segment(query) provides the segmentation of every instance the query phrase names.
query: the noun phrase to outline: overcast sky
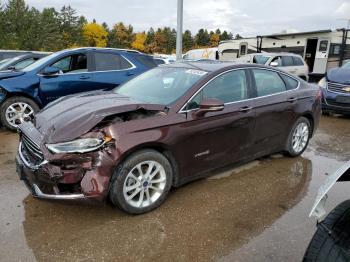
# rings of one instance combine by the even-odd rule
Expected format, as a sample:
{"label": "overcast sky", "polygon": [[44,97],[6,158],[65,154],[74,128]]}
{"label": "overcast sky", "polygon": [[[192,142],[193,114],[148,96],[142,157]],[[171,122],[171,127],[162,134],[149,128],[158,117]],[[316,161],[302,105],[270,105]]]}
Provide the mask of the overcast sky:
{"label": "overcast sky", "polygon": [[[246,37],[261,34],[279,33],[283,30],[294,31],[304,31],[341,28],[346,26],[347,22],[345,19],[350,19],[350,0],[184,0],[184,29],[190,29],[194,34],[200,28],[229,30],[234,34],[238,33]],[[90,22],[94,17],[99,23],[106,22],[111,26],[118,21],[133,24],[135,31],[147,30],[150,26],[155,28],[165,26],[176,27],[176,16],[177,0],[54,0],[25,0],[29,5],[41,9],[45,7],[54,7],[59,9],[64,5],[71,5],[79,14],[84,15]]]}

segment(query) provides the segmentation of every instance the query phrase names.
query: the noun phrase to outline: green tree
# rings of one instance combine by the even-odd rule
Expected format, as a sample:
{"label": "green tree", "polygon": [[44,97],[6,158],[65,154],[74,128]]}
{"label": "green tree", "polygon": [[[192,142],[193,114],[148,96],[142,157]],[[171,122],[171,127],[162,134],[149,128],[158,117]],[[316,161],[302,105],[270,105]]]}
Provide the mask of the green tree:
{"label": "green tree", "polygon": [[226,30],[221,34],[220,41],[231,40],[232,40],[233,36],[231,32],[230,35]]}
{"label": "green tree", "polygon": [[60,29],[63,35],[63,44],[65,48],[80,45],[83,38],[82,37],[82,30],[84,25],[83,23],[85,19],[83,19],[80,17],[76,15],[76,10],[74,9],[70,6],[63,6],[58,16],[60,23]]}
{"label": "green tree", "polygon": [[183,46],[184,52],[186,52],[192,49],[193,47],[194,42],[193,39],[192,35],[190,30],[185,30],[184,34],[183,35]]}
{"label": "green tree", "polygon": [[47,51],[56,51],[62,48],[63,48],[63,44],[62,40],[63,36],[60,30],[60,22],[58,18],[58,12],[53,8],[44,8],[40,16],[40,30],[41,32],[38,39],[40,49]]}
{"label": "green tree", "polygon": [[28,19],[29,9],[27,5],[25,4],[24,0],[9,0],[6,5],[3,16],[4,35],[0,36],[5,39],[4,48],[14,49],[18,49],[22,48],[25,42],[26,38],[28,23]]}
{"label": "green tree", "polygon": [[131,44],[134,40],[135,36],[133,32],[133,28],[131,25],[125,26],[121,21],[113,26],[113,28],[110,32],[108,42],[108,46],[118,48],[131,48]]}
{"label": "green tree", "polygon": [[208,32],[207,29],[200,29],[197,34],[195,38],[195,44],[200,47],[209,46],[210,44],[210,37]]}

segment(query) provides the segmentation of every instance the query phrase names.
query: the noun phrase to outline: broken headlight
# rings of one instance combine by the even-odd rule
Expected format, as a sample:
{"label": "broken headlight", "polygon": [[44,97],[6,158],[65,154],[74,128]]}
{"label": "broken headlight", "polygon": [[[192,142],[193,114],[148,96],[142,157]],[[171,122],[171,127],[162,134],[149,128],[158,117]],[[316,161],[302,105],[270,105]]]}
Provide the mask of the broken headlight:
{"label": "broken headlight", "polygon": [[84,153],[93,151],[98,149],[106,143],[110,141],[112,139],[108,137],[107,137],[103,139],[101,138],[86,138],[74,140],[73,141],[54,144],[47,144],[46,146],[51,152],[56,153]]}

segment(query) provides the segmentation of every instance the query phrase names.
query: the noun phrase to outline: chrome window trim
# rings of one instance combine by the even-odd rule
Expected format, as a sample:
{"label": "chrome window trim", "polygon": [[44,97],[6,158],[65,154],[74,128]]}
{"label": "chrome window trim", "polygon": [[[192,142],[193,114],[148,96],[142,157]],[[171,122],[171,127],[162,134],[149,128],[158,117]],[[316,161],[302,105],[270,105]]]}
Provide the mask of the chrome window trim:
{"label": "chrome window trim", "polygon": [[[211,82],[222,75],[226,73],[238,70],[255,69],[257,69],[271,71],[281,74],[283,74],[297,81],[298,83],[297,87],[293,89],[273,94],[251,98],[241,100],[232,102],[224,103],[224,105],[229,105],[239,103],[245,101],[249,101],[267,97],[278,95],[285,93],[286,93],[297,90],[300,88],[300,81],[295,77],[283,72],[276,70],[272,68],[251,67],[243,67],[241,68],[237,68],[228,70],[223,72],[211,79],[206,83],[193,95],[187,101],[181,108],[178,112],[179,113],[185,113],[193,111],[198,109],[196,109],[184,110],[190,101],[204,88]],[[283,79],[282,80],[284,83]]]}
{"label": "chrome window trim", "polygon": [[[125,59],[126,61],[130,63],[131,67],[130,67],[126,69],[112,70],[96,71],[80,72],[74,73],[67,72],[69,73],[61,73],[53,75],[52,76],[52,77],[57,76],[69,75],[86,74],[96,73],[113,72],[120,72],[130,70],[137,68],[134,63],[132,63],[129,59],[122,55],[118,54],[119,55]],[[46,75],[40,74],[39,73],[36,75],[40,76],[44,76]]]}

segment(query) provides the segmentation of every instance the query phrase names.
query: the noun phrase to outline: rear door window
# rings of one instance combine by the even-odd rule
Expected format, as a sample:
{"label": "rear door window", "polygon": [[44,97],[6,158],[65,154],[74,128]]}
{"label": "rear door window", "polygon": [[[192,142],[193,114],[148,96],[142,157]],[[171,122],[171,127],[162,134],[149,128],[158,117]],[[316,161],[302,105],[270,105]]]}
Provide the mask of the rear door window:
{"label": "rear door window", "polygon": [[292,56],[282,56],[282,66],[293,66],[294,64],[293,65],[293,60]]}
{"label": "rear door window", "polygon": [[94,53],[95,66],[95,70],[98,71],[106,71],[123,70],[131,68],[132,66],[127,60],[118,54],[101,52],[98,52]]}
{"label": "rear door window", "polygon": [[304,64],[303,60],[299,57],[293,57],[293,62],[295,66],[303,66]]}
{"label": "rear door window", "polygon": [[271,95],[283,92],[287,90],[286,85],[280,76],[277,72],[268,70],[260,69],[252,69],[255,80],[257,90],[257,94],[259,97],[264,96]]}

